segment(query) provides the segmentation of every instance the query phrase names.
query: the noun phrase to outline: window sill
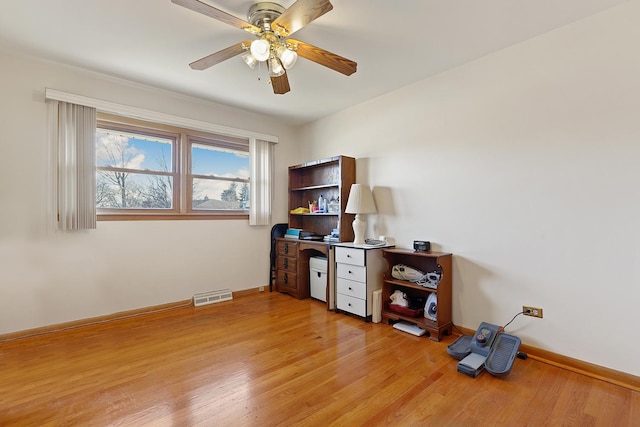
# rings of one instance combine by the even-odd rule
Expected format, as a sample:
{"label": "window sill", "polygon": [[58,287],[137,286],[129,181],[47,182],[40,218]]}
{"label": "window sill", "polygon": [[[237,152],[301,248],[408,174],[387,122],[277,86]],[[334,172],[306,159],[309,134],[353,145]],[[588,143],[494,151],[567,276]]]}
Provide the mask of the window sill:
{"label": "window sill", "polygon": [[97,214],[97,221],[141,221],[158,220],[162,221],[175,220],[249,220],[249,214],[234,214],[221,212],[219,213],[200,213],[178,214],[173,213],[169,214],[162,213],[156,214]]}

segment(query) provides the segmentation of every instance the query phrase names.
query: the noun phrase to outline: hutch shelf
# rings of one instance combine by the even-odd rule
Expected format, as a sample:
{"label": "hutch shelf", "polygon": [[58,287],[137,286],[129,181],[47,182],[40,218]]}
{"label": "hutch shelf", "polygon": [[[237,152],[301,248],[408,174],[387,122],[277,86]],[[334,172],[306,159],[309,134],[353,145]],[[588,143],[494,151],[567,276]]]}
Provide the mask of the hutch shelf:
{"label": "hutch shelf", "polygon": [[[355,181],[355,159],[347,156],[337,156],[289,167],[289,228],[297,228],[323,235],[329,235],[332,229],[339,228],[341,242],[353,241],[354,236],[352,226],[354,215],[344,213],[351,186]],[[315,213],[301,214],[290,212],[300,207],[308,207],[310,201],[317,201],[321,195],[328,200],[336,201],[335,211],[328,213]]]}
{"label": "hutch shelf", "polygon": [[[312,232],[321,236],[329,235],[333,229],[339,229],[339,242],[353,241],[354,236],[352,226],[354,215],[344,213],[351,186],[355,181],[355,158],[344,156],[338,156],[288,167],[289,194],[288,205],[288,227]],[[319,255],[328,257],[331,242],[278,238],[276,242],[276,290],[289,294],[299,299],[308,298],[310,294],[309,271],[309,257]],[[308,207],[309,202],[318,200],[321,195],[328,200],[333,200],[331,213],[294,213],[297,208]]]}

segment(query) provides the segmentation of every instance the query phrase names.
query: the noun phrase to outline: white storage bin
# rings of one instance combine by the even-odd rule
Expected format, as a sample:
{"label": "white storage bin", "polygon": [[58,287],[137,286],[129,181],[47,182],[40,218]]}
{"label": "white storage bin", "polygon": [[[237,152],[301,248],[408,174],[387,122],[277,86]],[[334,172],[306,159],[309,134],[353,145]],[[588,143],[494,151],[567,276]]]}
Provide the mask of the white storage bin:
{"label": "white storage bin", "polygon": [[327,271],[327,258],[323,257],[312,257],[309,259],[310,281],[310,297],[326,302]]}

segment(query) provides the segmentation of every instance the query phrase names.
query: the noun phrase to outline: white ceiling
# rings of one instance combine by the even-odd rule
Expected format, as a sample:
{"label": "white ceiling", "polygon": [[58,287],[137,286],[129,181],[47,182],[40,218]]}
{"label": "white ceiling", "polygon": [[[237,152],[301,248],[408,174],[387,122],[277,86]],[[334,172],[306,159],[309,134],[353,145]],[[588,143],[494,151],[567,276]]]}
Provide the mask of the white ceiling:
{"label": "white ceiling", "polygon": [[[238,56],[204,71],[190,70],[188,63],[251,37],[239,29],[164,0],[2,0],[0,4],[0,47],[204,99],[276,116],[293,125],[308,122],[473,60],[487,54],[592,15],[627,0],[398,0],[394,2],[379,0],[331,0],[335,8],[295,33],[295,38],[358,62],[358,72],[348,77],[302,58],[288,72],[292,92],[282,95],[273,95],[264,66],[261,72],[249,69]],[[201,0],[226,12],[246,20],[252,0]],[[279,0],[280,5],[289,7],[295,0]]]}

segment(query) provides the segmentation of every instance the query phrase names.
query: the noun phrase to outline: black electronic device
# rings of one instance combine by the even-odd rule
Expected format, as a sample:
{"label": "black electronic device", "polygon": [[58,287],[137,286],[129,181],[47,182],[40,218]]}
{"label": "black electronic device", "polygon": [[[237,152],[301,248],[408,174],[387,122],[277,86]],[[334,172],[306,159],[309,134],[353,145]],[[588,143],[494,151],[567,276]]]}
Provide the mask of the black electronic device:
{"label": "black electronic device", "polygon": [[413,242],[413,244],[414,250],[420,252],[430,251],[431,245],[429,241],[421,241],[417,240]]}
{"label": "black electronic device", "polygon": [[471,343],[471,352],[480,354],[483,356],[487,357],[494,341],[500,329],[500,327],[496,325],[489,324],[485,322],[481,322],[481,323],[473,337]]}
{"label": "black electronic device", "polygon": [[447,351],[453,357],[460,360],[457,365],[457,371],[474,378],[478,376],[485,369],[494,376],[504,376],[510,372],[514,360],[517,355],[521,340],[517,337],[503,332],[501,327],[484,322],[482,322],[473,336],[462,336],[448,347]]}

